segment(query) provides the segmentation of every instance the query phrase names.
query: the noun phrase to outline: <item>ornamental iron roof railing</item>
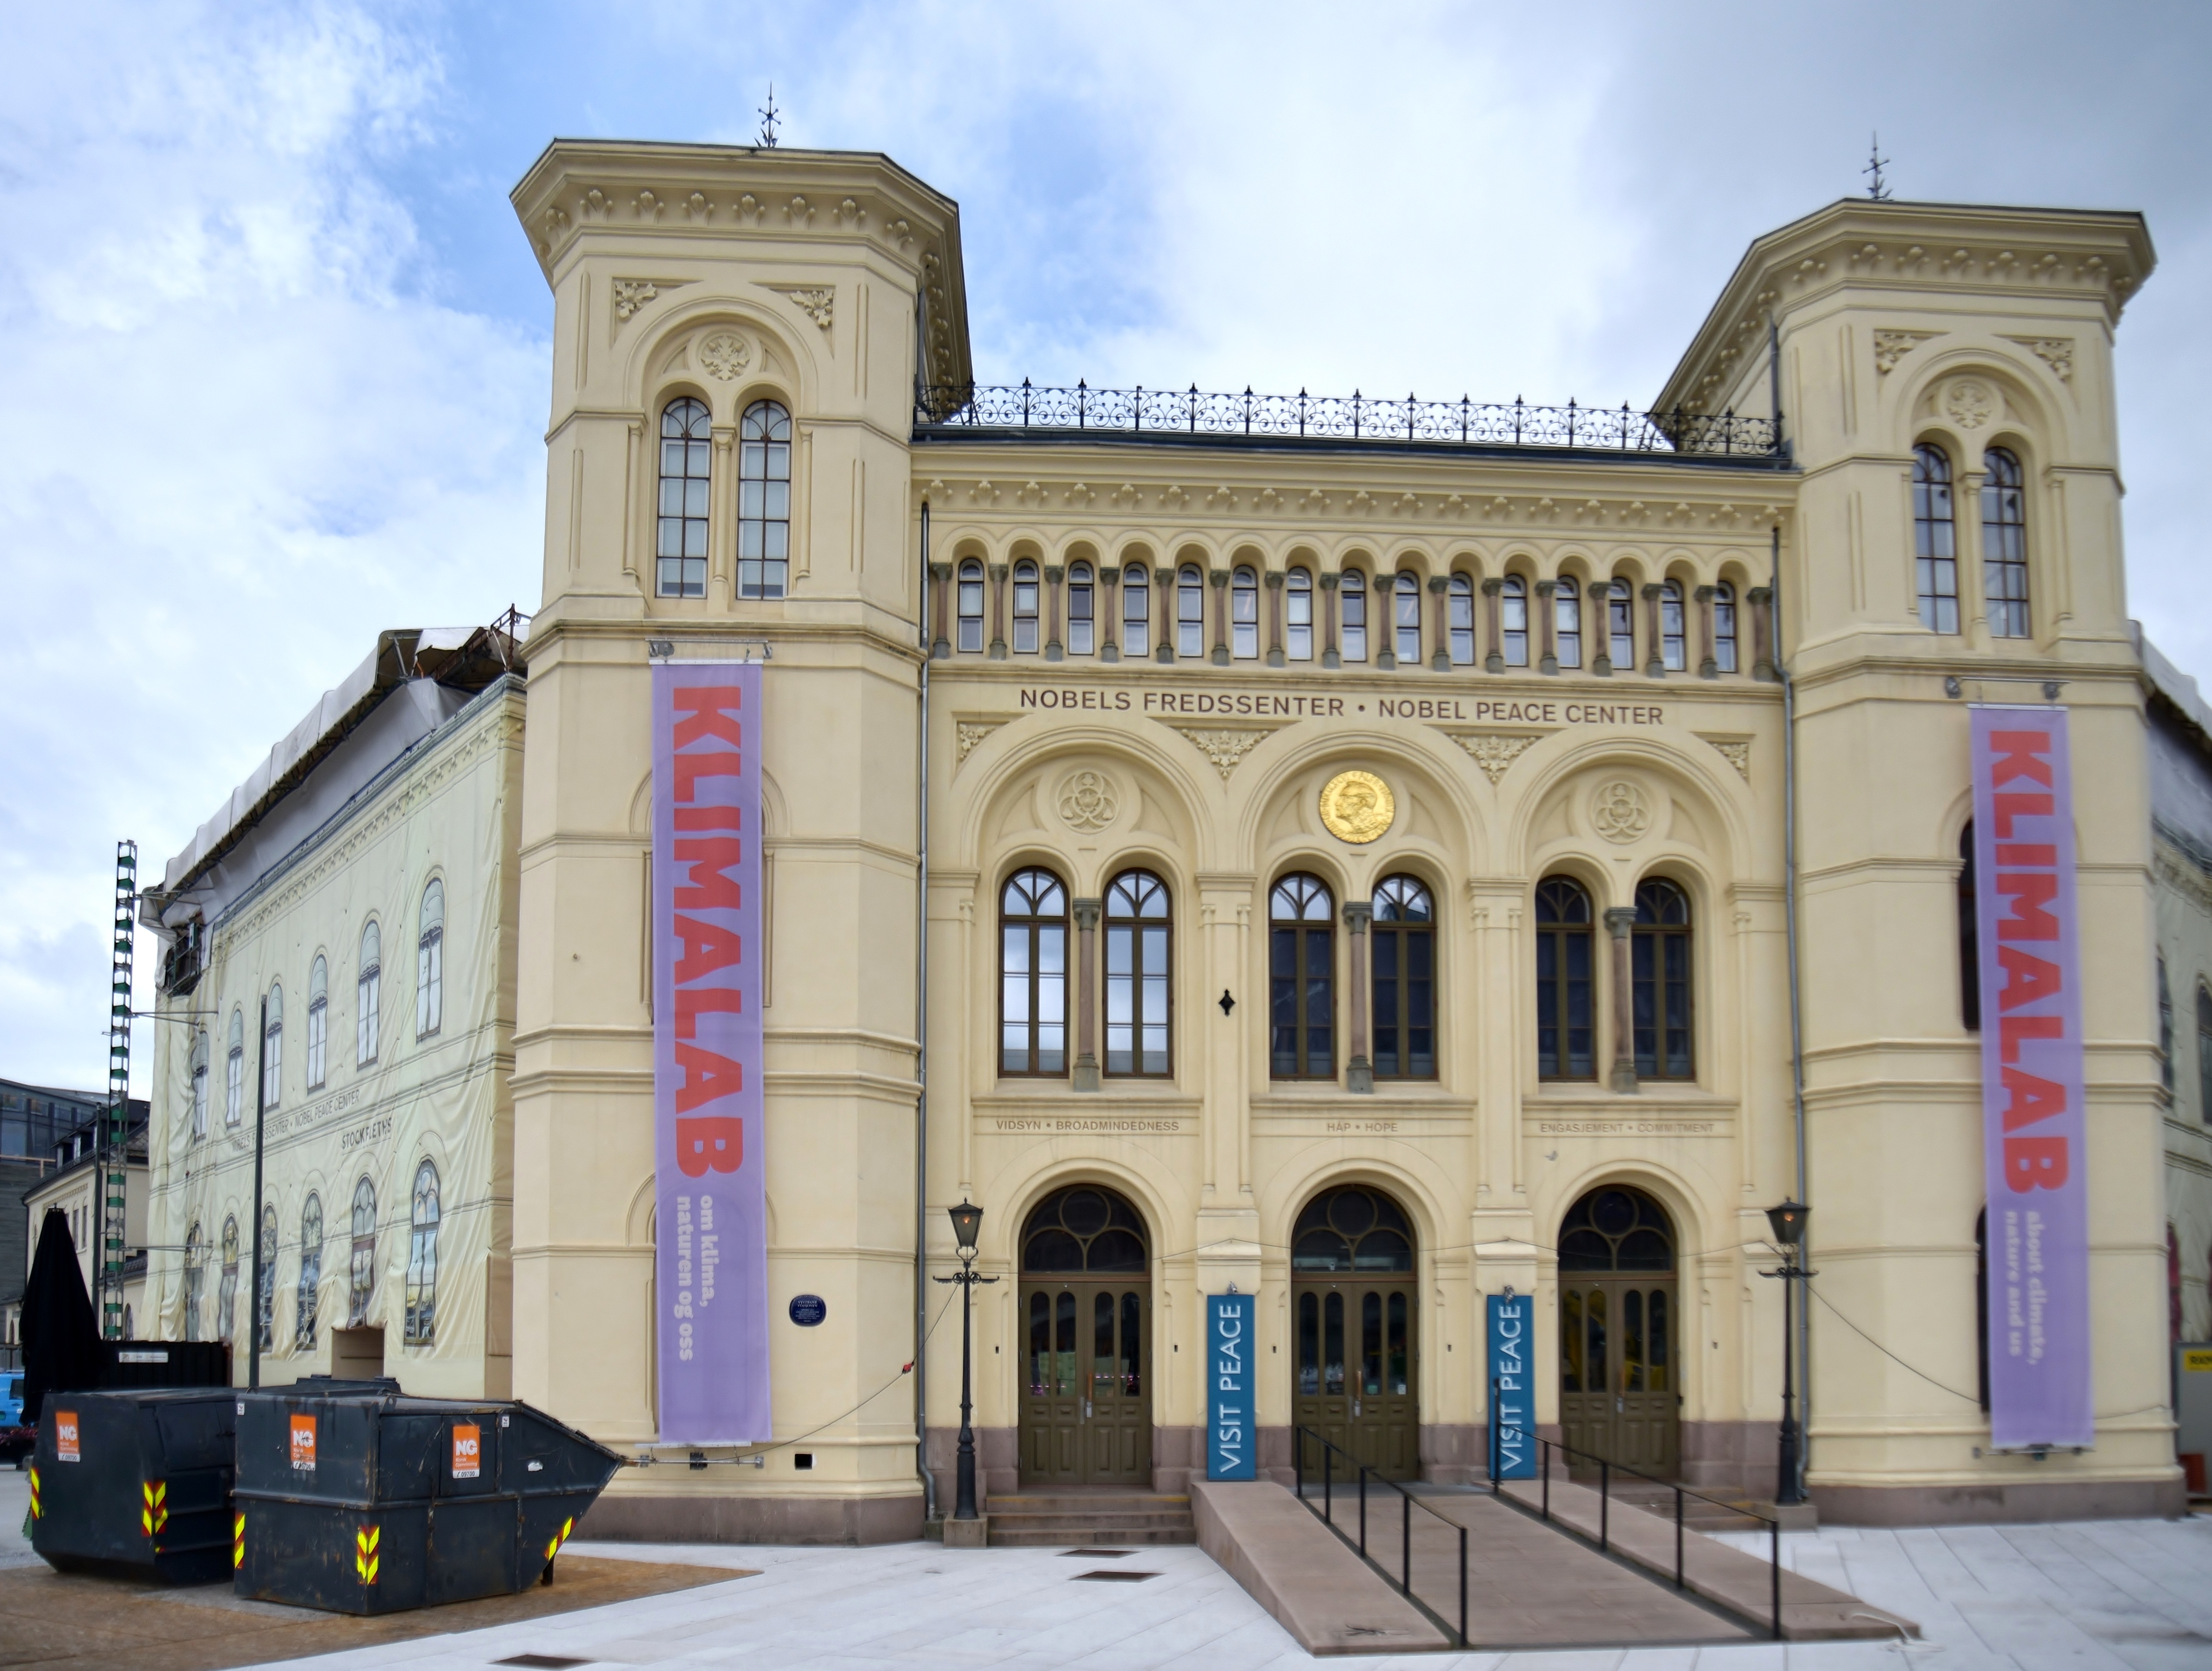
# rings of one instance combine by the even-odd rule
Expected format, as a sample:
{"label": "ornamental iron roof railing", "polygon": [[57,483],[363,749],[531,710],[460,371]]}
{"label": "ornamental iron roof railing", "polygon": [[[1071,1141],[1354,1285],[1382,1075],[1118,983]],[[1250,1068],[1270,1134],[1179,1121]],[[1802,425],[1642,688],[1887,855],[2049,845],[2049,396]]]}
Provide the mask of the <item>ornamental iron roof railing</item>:
{"label": "ornamental iron roof railing", "polygon": [[1197,436],[1366,443],[1406,443],[1488,448],[1553,448],[1778,460],[1786,457],[1779,418],[1617,408],[1498,403],[1345,397],[1284,396],[1163,390],[1037,386],[1026,380],[1018,386],[924,386],[917,388],[915,430],[1016,434],[1074,432],[1146,436],[1165,441]]}

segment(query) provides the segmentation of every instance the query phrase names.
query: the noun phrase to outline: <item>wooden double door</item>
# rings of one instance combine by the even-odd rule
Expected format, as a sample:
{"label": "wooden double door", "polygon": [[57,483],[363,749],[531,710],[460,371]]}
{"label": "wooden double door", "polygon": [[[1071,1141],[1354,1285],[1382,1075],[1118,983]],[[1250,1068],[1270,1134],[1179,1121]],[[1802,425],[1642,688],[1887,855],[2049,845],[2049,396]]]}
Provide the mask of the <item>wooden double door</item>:
{"label": "wooden double door", "polygon": [[1600,1275],[1563,1273],[1559,1278],[1560,1333],[1560,1419],[1565,1443],[1589,1455],[1571,1458],[1577,1474],[1595,1471],[1592,1455],[1672,1479],[1679,1463],[1680,1331],[1676,1284],[1673,1275]]}
{"label": "wooden double door", "polygon": [[[1409,1274],[1365,1278],[1347,1275],[1293,1278],[1293,1421],[1319,1433],[1385,1479],[1409,1480],[1419,1477],[1417,1289]],[[1304,1461],[1309,1471],[1321,1468],[1320,1455],[1310,1453]]]}
{"label": "wooden double door", "polygon": [[1150,1292],[1146,1277],[1024,1279],[1018,1291],[1024,1355],[1020,1424],[1020,1475],[1024,1486],[1120,1486],[1148,1487],[1152,1479],[1150,1438]]}

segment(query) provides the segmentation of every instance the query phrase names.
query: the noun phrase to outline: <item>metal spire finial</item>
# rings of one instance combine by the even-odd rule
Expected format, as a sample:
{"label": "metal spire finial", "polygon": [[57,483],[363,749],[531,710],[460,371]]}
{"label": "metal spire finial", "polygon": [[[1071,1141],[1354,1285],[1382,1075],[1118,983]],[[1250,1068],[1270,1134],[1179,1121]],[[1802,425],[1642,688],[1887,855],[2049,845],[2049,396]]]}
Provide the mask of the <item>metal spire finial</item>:
{"label": "metal spire finial", "polygon": [[1878,131],[1874,134],[1870,148],[1870,163],[1861,172],[1869,177],[1867,192],[1870,199],[1879,202],[1890,201],[1892,195],[1881,171],[1890,160],[1880,155]]}
{"label": "metal spire finial", "polygon": [[767,105],[757,112],[763,118],[759,138],[759,145],[772,149],[777,146],[776,129],[779,112],[774,100],[773,84],[771,82],[769,90]]}

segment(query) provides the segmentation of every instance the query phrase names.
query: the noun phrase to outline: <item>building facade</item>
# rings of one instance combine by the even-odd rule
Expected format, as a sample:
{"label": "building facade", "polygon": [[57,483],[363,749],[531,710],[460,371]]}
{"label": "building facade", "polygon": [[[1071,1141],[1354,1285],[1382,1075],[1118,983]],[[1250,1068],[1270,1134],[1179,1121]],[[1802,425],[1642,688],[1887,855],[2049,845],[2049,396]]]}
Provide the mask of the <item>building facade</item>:
{"label": "building facade", "polygon": [[[46,1208],[56,1206],[65,1211],[89,1295],[98,1303],[94,1255],[99,1234],[96,1151],[103,1098],[98,1094],[0,1080],[0,1365],[19,1364],[22,1299]],[[148,1104],[132,1098],[126,1151],[125,1302],[127,1329],[143,1272],[144,1167]]]}

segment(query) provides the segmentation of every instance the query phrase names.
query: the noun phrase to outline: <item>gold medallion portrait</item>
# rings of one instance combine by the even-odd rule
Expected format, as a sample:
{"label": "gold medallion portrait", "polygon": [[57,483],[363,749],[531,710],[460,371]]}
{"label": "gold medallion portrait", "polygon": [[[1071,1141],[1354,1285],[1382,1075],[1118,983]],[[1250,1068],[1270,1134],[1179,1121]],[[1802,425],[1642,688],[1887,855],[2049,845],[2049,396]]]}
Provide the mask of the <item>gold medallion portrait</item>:
{"label": "gold medallion portrait", "polygon": [[1379,777],[1366,771],[1351,770],[1333,777],[1320,792],[1319,808],[1322,823],[1331,834],[1351,844],[1367,844],[1378,839],[1389,830],[1395,818],[1395,800],[1389,786]]}

